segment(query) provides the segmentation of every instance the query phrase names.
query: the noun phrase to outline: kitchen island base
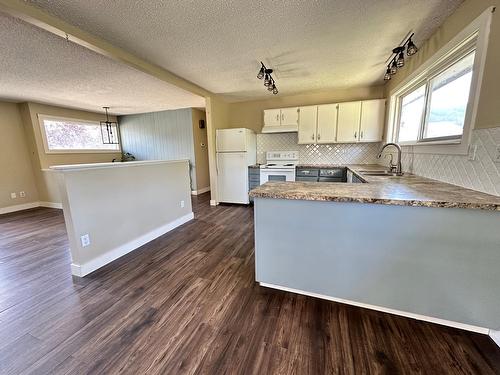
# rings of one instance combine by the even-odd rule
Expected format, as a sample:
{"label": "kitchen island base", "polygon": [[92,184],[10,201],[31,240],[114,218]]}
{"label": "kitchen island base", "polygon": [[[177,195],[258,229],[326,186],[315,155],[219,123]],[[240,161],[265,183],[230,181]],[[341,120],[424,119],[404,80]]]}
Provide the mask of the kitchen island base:
{"label": "kitchen island base", "polygon": [[490,329],[500,329],[500,301],[498,289],[500,282],[500,216],[497,211],[434,207],[420,207],[376,204],[260,198],[255,197],[256,280],[263,285],[371,308],[485,333]]}

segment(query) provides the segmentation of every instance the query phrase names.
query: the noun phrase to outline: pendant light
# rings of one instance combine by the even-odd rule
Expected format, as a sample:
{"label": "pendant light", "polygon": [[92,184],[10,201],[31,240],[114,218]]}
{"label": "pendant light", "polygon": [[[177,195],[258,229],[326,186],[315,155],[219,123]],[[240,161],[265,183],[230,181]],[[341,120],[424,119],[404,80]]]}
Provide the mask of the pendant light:
{"label": "pendant light", "polygon": [[103,144],[119,144],[118,135],[118,126],[117,122],[111,121],[110,122],[108,113],[109,107],[102,107],[105,111],[106,117],[106,121],[100,121],[101,128],[101,132],[102,140]]}

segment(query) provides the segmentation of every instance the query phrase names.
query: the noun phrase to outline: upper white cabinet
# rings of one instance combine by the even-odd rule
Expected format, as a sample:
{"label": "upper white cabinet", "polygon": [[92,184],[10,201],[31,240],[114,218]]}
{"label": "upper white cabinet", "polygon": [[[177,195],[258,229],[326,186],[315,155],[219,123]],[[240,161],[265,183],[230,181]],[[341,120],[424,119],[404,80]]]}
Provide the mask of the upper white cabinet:
{"label": "upper white cabinet", "polygon": [[336,142],[337,124],[337,112],[338,104],[329,104],[327,105],[321,105],[317,106],[318,110],[317,119],[317,143],[332,143]]}
{"label": "upper white cabinet", "polygon": [[264,126],[272,126],[272,127],[276,126],[280,126],[281,122],[281,113],[280,109],[272,109],[268,110],[264,110]]}
{"label": "upper white cabinet", "polygon": [[385,115],[385,100],[370,100],[361,102],[361,116],[359,138],[359,142],[377,142],[382,141]]}
{"label": "upper white cabinet", "polygon": [[304,107],[300,107],[299,112],[298,142],[300,144],[305,144],[316,143],[317,131],[317,124],[318,106],[306,106]]}
{"label": "upper white cabinet", "polygon": [[335,143],[336,139],[337,123],[337,104],[329,104],[327,105],[310,106],[300,107],[299,112],[298,144],[331,143]]}
{"label": "upper white cabinet", "polygon": [[381,142],[383,134],[385,111],[385,99],[370,100],[321,105],[264,110],[264,124],[263,133],[282,132],[291,132],[298,131],[298,144],[307,144],[353,143],[364,142]]}
{"label": "upper white cabinet", "polygon": [[274,109],[264,110],[264,126],[262,130],[263,133],[284,132],[297,132],[298,128],[299,108],[297,107],[288,108]]}
{"label": "upper white cabinet", "polygon": [[361,102],[348,102],[344,103],[340,103],[338,109],[338,117],[337,138],[337,142],[351,143],[358,142],[359,134],[359,129],[361,117]]}

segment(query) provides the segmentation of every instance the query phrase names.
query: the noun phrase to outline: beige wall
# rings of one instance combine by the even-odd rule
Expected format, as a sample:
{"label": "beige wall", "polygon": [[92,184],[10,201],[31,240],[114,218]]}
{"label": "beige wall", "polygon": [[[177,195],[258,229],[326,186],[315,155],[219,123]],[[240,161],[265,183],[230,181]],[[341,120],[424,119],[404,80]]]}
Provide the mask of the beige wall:
{"label": "beige wall", "polygon": [[[191,196],[188,159],[183,161],[143,162],[130,162],[61,171],[61,187],[64,215],[69,238],[72,261],[72,270],[82,270],[82,276],[145,243],[173,228],[171,224],[178,220],[192,218]],[[83,249],[80,239],[83,234],[90,234],[90,245]]]}
{"label": "beige wall", "polygon": [[[0,208],[34,202],[38,202],[38,192],[35,183],[35,181],[21,116],[18,105],[14,103],[0,102]],[[10,196],[11,192],[16,192],[18,198],[12,200]],[[19,197],[20,190],[26,193],[26,198]]]}
{"label": "beige wall", "polygon": [[[64,108],[35,103],[22,103],[20,107],[22,117],[28,145],[30,152],[34,175],[39,194],[40,201],[46,202],[59,203],[61,202],[56,178],[53,172],[46,170],[53,165],[78,164],[91,163],[108,162],[115,158],[121,158],[121,152],[109,153],[75,153],[49,154],[45,153],[42,136],[42,131],[39,124],[38,115],[48,115],[95,121],[100,121],[104,118],[103,114]],[[115,117],[111,116],[112,121],[116,121]]]}
{"label": "beige wall", "polygon": [[198,109],[192,109],[193,136],[196,170],[196,189],[198,190],[210,187],[209,163],[208,160],[208,147],[207,126],[200,130],[199,121],[204,120],[206,124],[206,112]]}
{"label": "beige wall", "polygon": [[256,133],[260,133],[263,125],[263,109],[290,107],[303,105],[326,104],[339,102],[369,99],[377,99],[385,97],[384,86],[375,86],[377,87],[358,88],[324,91],[291,96],[273,96],[271,95],[269,99],[263,100],[232,103],[229,106],[229,124],[231,128],[243,127],[253,129]]}
{"label": "beige wall", "polygon": [[496,127],[500,125],[500,14],[500,0],[466,0],[442,25],[431,38],[419,47],[419,52],[408,60],[405,67],[400,70],[386,86],[386,95],[399,84],[415,70],[483,12],[488,7],[496,5],[497,9],[492,18],[488,48],[481,90],[479,100],[478,114],[475,128],[485,128]]}
{"label": "beige wall", "polygon": [[208,150],[210,177],[211,197],[212,203],[218,203],[217,194],[217,181],[216,158],[216,148],[215,144],[216,130],[219,129],[229,128],[229,104],[219,97],[217,96],[206,97],[206,108],[207,128]]}

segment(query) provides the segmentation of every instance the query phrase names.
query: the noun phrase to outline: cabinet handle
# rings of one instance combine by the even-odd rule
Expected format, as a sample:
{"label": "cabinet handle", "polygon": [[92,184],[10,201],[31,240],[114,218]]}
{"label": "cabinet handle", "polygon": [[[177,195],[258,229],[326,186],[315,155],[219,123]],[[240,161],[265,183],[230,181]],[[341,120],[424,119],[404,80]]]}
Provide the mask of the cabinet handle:
{"label": "cabinet handle", "polygon": [[314,134],[313,132],[312,136],[312,140],[314,140],[315,139]]}
{"label": "cabinet handle", "polygon": [[284,118],[284,114],[281,114],[281,119],[283,122]]}
{"label": "cabinet handle", "polygon": [[360,133],[360,137],[362,140],[363,136],[363,131],[361,131]]}
{"label": "cabinet handle", "polygon": [[354,138],[357,139],[357,130],[354,134]]}
{"label": "cabinet handle", "polygon": [[277,121],[279,121],[279,115],[278,113],[276,117]]}
{"label": "cabinet handle", "polygon": [[320,134],[318,134],[317,137],[318,140],[320,140]]}

